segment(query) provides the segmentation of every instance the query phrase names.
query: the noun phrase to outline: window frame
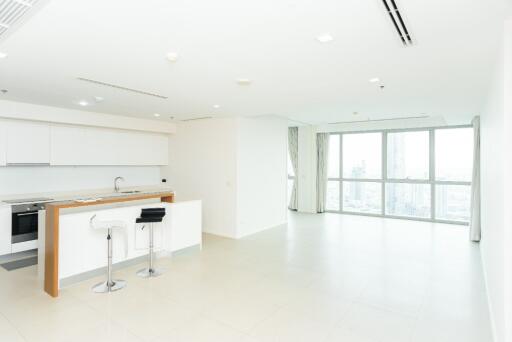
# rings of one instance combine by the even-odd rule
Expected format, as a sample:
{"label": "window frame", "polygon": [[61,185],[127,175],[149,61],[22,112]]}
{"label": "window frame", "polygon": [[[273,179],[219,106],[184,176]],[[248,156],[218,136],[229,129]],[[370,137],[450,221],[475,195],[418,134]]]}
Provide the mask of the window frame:
{"label": "window frame", "polygon": [[[340,144],[339,167],[340,167],[339,178],[328,177],[327,181],[338,181],[340,194],[339,205],[339,210],[326,210],[326,212],[378,217],[392,218],[410,220],[463,225],[467,226],[470,222],[436,219],[436,185],[462,185],[471,186],[471,181],[440,181],[436,180],[435,169],[435,131],[445,129],[472,128],[472,125],[455,125],[453,126],[443,126],[419,128],[393,129],[385,129],[361,131],[330,132],[330,135],[339,135]],[[387,165],[388,161],[387,150],[387,139],[389,133],[412,132],[425,131],[429,132],[429,179],[409,179],[411,178],[400,179],[388,178],[387,173]],[[364,133],[382,133],[381,156],[382,170],[380,179],[348,178],[343,177],[343,136],[350,134],[362,134]],[[397,184],[395,183],[418,184],[430,184],[430,218],[411,217],[407,216],[390,215],[386,214],[386,184]],[[347,181],[354,182],[376,182],[381,184],[381,214],[364,213],[351,211],[345,211],[343,207],[343,183]]]}

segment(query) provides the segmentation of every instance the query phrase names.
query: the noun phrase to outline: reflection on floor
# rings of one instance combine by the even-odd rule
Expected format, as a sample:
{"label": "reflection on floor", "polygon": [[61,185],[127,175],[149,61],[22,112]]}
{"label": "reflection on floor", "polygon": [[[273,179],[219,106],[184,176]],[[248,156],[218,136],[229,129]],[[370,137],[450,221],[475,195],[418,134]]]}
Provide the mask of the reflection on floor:
{"label": "reflection on floor", "polygon": [[487,342],[492,340],[478,245],[468,242],[467,227],[399,220],[331,214],[313,215],[292,213],[288,226],[277,227],[238,241],[205,235],[204,251],[184,254],[158,261],[167,271],[162,277],[142,280],[134,275],[140,264],[118,272],[116,276],[128,280],[128,288],[107,295],[91,293],[90,288],[99,278],[63,289],[58,299],[52,299],[37,288],[35,266],[8,272],[0,268],[0,341],[214,341],[275,342],[294,341],[344,341]]}

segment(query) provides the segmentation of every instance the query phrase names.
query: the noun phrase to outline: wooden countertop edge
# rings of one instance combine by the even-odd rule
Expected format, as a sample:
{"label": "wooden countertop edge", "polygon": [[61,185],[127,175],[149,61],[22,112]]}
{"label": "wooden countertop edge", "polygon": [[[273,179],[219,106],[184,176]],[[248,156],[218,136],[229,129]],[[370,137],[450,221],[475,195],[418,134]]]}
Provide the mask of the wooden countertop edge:
{"label": "wooden countertop edge", "polygon": [[97,201],[91,202],[85,202],[67,201],[48,203],[45,205],[46,209],[55,208],[61,209],[64,208],[70,208],[88,206],[108,204],[115,203],[132,201],[148,199],[155,198],[162,198],[163,201],[168,202],[173,202],[174,192],[157,192],[159,193],[139,194],[132,194],[124,196],[120,196],[105,198]]}

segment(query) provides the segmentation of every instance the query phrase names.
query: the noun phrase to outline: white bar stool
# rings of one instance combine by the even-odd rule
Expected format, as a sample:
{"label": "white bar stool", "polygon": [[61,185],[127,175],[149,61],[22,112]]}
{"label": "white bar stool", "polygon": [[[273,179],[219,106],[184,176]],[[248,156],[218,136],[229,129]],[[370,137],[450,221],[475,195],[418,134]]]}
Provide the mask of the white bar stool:
{"label": "white bar stool", "polygon": [[126,223],[122,221],[116,220],[110,220],[100,221],[96,219],[96,215],[93,215],[90,220],[90,224],[91,228],[96,229],[107,229],[108,260],[107,269],[107,281],[99,283],[92,287],[92,290],[97,293],[104,293],[116,291],[121,289],[126,286],[126,281],[122,280],[113,280],[112,277],[112,230],[115,229],[126,229]]}

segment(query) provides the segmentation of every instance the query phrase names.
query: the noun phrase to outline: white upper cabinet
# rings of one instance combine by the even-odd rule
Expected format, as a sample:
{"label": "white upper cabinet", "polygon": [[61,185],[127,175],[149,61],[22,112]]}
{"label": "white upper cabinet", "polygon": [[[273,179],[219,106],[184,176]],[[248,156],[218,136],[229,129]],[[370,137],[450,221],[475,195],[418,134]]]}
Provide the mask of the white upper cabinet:
{"label": "white upper cabinet", "polygon": [[67,126],[56,126],[51,127],[51,165],[58,165],[168,165],[168,136],[157,134],[87,127]]}
{"label": "white upper cabinet", "polygon": [[50,160],[50,128],[49,124],[21,121],[17,122],[13,121],[6,122],[7,138],[6,160],[7,164],[49,164]]}
{"label": "white upper cabinet", "polygon": [[0,121],[0,166],[5,166],[6,164],[7,143],[6,126],[5,122]]}

